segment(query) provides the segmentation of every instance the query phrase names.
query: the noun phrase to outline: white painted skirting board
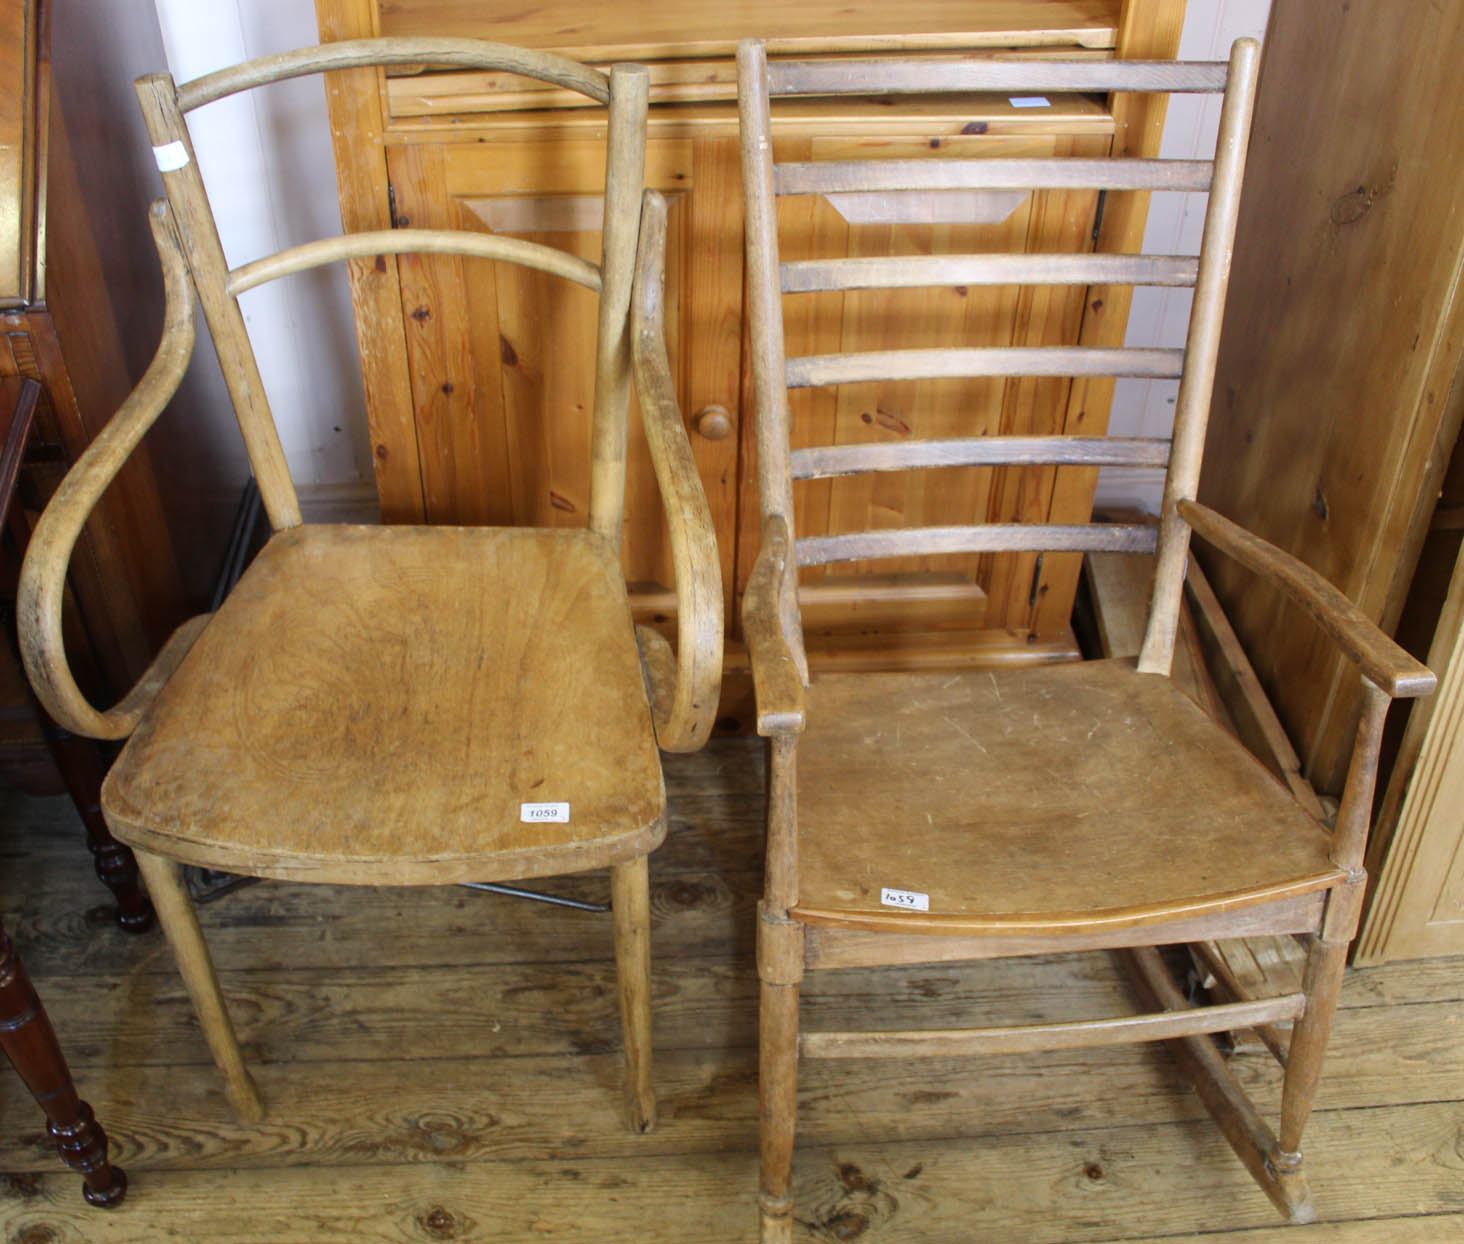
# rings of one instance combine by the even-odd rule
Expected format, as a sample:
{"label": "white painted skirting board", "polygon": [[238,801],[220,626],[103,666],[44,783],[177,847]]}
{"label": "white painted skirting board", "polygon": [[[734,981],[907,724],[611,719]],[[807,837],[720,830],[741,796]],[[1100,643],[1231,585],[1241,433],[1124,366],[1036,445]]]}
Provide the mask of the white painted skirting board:
{"label": "white painted skirting board", "polygon": [[306,522],[321,523],[378,523],[380,519],[379,502],[374,484],[367,483],[298,485],[297,490],[303,516]]}

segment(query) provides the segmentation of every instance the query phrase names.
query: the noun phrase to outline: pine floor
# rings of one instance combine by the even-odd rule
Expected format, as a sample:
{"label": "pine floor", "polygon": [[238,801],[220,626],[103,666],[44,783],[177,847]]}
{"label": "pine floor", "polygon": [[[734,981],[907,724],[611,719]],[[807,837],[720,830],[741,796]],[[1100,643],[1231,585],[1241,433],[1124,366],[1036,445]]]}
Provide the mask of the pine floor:
{"label": "pine floor", "polygon": [[[752,1240],[756,1223],[756,980],[751,956],[760,846],[761,754],[752,740],[720,740],[700,756],[667,759],[673,828],[652,864],[660,1128],[645,1137],[624,1132],[609,918],[455,889],[364,891],[259,883],[203,908],[204,926],[270,1113],[263,1125],[233,1123],[160,934],[131,939],[111,926],[67,802],[0,795],[0,913],[43,993],[84,1096],[94,1104],[133,1183],[125,1206],[111,1213],[89,1209],[44,1140],[41,1116],[12,1073],[0,1068],[0,1237],[9,1244],[130,1241],[671,1241],[704,1244]],[[1285,1228],[1214,1131],[1159,1046],[1012,1058],[804,1064],[797,1168],[800,1241],[1231,1242],[1238,1244],[1419,1244],[1464,1239],[1464,959],[1394,965],[1351,973],[1306,1151],[1322,1223]],[[820,974],[805,996],[808,1023],[841,1026],[1058,1020],[1128,1008],[1117,968],[1097,956]],[[1269,1057],[1244,1055],[1238,1074],[1272,1105],[1280,1077]],[[565,895],[606,898],[605,876],[546,882]],[[887,995],[900,1017],[882,1020],[874,1002]]]}

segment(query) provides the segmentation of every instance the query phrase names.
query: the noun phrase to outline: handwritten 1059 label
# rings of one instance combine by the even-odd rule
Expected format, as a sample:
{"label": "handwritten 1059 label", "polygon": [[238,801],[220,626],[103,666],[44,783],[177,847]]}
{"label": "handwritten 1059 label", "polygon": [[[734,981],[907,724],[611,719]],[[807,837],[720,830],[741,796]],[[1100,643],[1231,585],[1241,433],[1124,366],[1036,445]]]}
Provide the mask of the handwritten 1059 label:
{"label": "handwritten 1059 label", "polygon": [[926,893],[890,888],[881,888],[881,905],[925,912],[929,910],[929,897]]}
{"label": "handwritten 1059 label", "polygon": [[520,818],[522,823],[559,822],[567,824],[570,820],[570,804],[566,802],[548,802],[544,803],[521,803]]}

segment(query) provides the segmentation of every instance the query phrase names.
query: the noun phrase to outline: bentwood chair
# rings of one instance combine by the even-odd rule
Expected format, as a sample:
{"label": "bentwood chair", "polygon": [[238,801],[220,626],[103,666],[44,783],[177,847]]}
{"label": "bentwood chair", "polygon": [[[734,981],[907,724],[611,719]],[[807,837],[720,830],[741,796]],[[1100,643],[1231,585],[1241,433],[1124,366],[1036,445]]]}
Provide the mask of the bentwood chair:
{"label": "bentwood chair", "polygon": [[[743,603],[761,733],[771,739],[766,884],[759,919],[762,1238],[789,1239],[798,1058],[951,1056],[1167,1039],[1245,1166],[1284,1213],[1298,1222],[1312,1215],[1300,1150],[1364,888],[1363,860],[1383,717],[1392,697],[1428,694],[1435,680],[1318,575],[1195,501],[1256,73],[1258,45],[1239,41],[1228,65],[1017,61],[768,63],[761,45],[745,43],[738,53],[763,544]],[[1156,552],[1157,572],[1139,658],[952,672],[807,674],[797,594],[798,568],[859,559],[1012,550]],[[1361,670],[1361,721],[1336,828],[1322,823],[1168,679],[1191,532],[1294,597]],[[775,164],[770,139],[770,97],[921,91],[1034,94],[1199,91],[1224,93],[1214,161],[941,159]],[[1194,258],[1122,254],[913,256],[903,261],[864,258],[778,263],[778,196],[991,188],[1209,191],[1202,254]],[[1020,283],[1028,286],[1193,285],[1194,307],[1183,350],[996,347],[785,357],[784,304],[815,290]],[[1111,375],[1179,378],[1173,440],[1076,435],[899,441],[874,429],[860,442],[791,449],[789,391],[834,384],[956,376],[1073,378],[1072,384]],[[800,1031],[799,989],[806,970],[1123,948],[1149,1013],[1062,1023],[946,1030]],[[850,532],[796,538],[794,482],[857,473],[1013,464],[1060,469],[1120,465],[1166,471],[1160,526],[1083,523],[997,524]],[[1169,976],[1158,946],[1253,933],[1297,934],[1309,945],[1303,989],[1285,996],[1192,1007]],[[1263,1121],[1206,1034],[1292,1020],[1278,1133]],[[899,411],[918,436],[919,413]]]}
{"label": "bentwood chair", "polygon": [[[671,388],[660,319],[665,203],[643,187],[647,71],[619,65],[606,74],[560,58],[472,40],[402,38],[346,42],[257,60],[177,86],[164,74],[136,84],[167,193],[151,216],[166,283],[166,326],[146,376],[63,483],[37,526],[23,571],[19,613],[28,673],[47,708],[72,731],[127,742],[103,787],[103,811],[116,836],[133,847],[233,1105],[244,1118],[261,1118],[263,1106],[243,1061],[179,866],[189,864],[257,877],[350,885],[431,885],[500,881],[608,867],[632,1128],[653,1126],[647,855],[665,836],[665,796],[657,748],[692,751],[706,739],[714,716],[721,668],[720,580],[709,514]],[[542,270],[599,293],[588,527],[576,529],[305,525],[237,300],[263,282],[346,258],[444,253]],[[184,114],[237,91],[325,70],[395,64],[454,66],[539,77],[609,106],[602,262],[596,264],[542,245],[484,234],[404,228],[340,235],[227,269]],[[61,615],[64,568],[88,511],[174,391],[192,350],[195,297],[210,328],[274,533],[218,611],[181,626],[137,686],[117,707],[99,711],[78,692],[63,650]],[[632,378],[668,521],[679,600],[677,646],[634,627],[619,558]]]}

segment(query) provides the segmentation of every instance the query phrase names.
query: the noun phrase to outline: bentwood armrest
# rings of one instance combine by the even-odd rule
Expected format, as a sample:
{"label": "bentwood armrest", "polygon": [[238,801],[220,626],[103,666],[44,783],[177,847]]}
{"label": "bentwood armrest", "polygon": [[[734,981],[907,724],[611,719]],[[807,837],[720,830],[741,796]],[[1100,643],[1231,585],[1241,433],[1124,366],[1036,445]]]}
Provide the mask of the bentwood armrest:
{"label": "bentwood armrest", "polygon": [[207,621],[199,617],[180,627],[130,693],[113,708],[99,712],[78,688],[66,657],[62,627],[62,609],[68,565],[76,543],[92,509],[173,394],[188,364],[194,343],[194,296],[188,272],[167,204],[158,201],[150,209],[150,222],[165,279],[165,326],[157,351],[141,381],[64,478],[31,535],[18,586],[17,619],[23,660],[32,685],[49,714],[64,728],[93,738],[126,738]]}
{"label": "bentwood armrest", "polygon": [[723,656],[723,602],[720,565],[711,514],[676,399],[664,339],[664,265],[666,234],[666,204],[659,192],[647,191],[644,195],[632,309],[632,354],[634,375],[648,446],[667,516],[676,584],[678,637],[672,688],[665,684],[672,667],[668,644],[660,634],[641,627],[640,638],[652,684],[653,708],[658,745],[668,751],[694,751],[704,744],[715,720],[720,691]]}
{"label": "bentwood armrest", "polygon": [[1332,584],[1301,561],[1197,502],[1180,500],[1176,509],[1194,533],[1234,560],[1274,584],[1301,607],[1319,624],[1369,681],[1393,698],[1411,698],[1429,694],[1436,688],[1436,675],[1382,632],[1369,617]]}
{"label": "bentwood armrest", "polygon": [[786,520],[775,513],[764,518],[761,548],[743,599],[742,620],[754,681],[758,715],[758,732],[766,736],[798,734],[804,727],[804,683],[795,653],[789,642],[782,622],[787,591],[784,577],[797,571],[789,564],[790,542]]}

